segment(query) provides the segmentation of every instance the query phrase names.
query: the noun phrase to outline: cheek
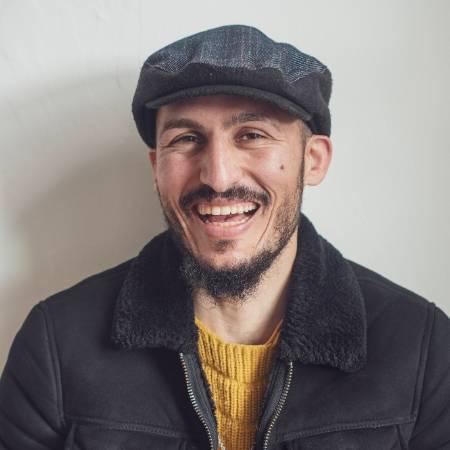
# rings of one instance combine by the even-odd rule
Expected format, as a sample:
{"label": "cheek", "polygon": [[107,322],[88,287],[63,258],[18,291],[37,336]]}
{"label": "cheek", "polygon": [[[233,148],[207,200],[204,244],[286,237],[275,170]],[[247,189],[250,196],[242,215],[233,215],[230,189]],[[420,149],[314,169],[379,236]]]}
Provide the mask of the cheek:
{"label": "cheek", "polygon": [[300,166],[300,162],[298,159],[294,159],[290,153],[280,150],[263,155],[259,158],[254,159],[248,166],[264,186],[265,184],[269,190],[275,190],[286,187],[286,185],[296,181],[299,175]]}
{"label": "cheek", "polygon": [[193,167],[181,158],[169,157],[161,158],[158,161],[156,173],[158,182],[158,187],[161,194],[166,198],[175,198],[175,202],[179,198],[181,194],[186,188],[193,177],[195,172]]}

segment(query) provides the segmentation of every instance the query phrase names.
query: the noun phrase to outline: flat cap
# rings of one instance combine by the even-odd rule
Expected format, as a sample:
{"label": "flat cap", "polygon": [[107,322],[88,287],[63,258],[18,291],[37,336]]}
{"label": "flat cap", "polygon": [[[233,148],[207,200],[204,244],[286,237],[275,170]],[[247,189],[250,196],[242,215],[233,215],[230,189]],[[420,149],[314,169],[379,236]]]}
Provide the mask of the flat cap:
{"label": "flat cap", "polygon": [[188,98],[207,95],[228,94],[239,95],[267,102],[283,109],[302,119],[315,134],[330,135],[331,123],[329,105],[332,83],[331,73],[327,67],[315,58],[302,52],[290,44],[275,42],[259,30],[253,27],[242,25],[230,25],[208,30],[183,38],[159,50],[148,57],[141,70],[132,105],[132,112],[140,135],[149,147],[155,148],[155,121],[157,109],[164,105]]}

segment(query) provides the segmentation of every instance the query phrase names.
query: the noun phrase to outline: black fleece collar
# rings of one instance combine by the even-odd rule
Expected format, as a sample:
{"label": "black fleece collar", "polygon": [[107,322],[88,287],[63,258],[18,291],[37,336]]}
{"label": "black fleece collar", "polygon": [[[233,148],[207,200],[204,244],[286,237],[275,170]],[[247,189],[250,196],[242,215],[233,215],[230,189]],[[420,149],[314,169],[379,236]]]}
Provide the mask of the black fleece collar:
{"label": "black fleece collar", "polygon": [[[304,364],[328,365],[347,372],[359,370],[366,363],[366,316],[363,297],[356,277],[350,265],[334,247],[318,234],[306,216],[302,214],[300,224],[297,256],[293,268],[288,293],[288,305],[280,336],[279,355],[280,359],[298,361]],[[168,233],[164,232],[150,241],[132,262],[118,297],[113,322],[112,340],[121,347],[128,349],[161,347],[184,352],[196,352],[198,334],[194,319],[192,294],[179,272],[180,256]]]}

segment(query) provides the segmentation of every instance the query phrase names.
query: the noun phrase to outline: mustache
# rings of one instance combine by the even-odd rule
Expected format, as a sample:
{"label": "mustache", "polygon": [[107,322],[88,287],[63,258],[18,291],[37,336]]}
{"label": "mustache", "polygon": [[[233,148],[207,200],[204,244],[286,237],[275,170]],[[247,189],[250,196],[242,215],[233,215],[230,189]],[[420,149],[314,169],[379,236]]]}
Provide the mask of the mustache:
{"label": "mustache", "polygon": [[182,196],[180,200],[180,207],[187,213],[192,206],[192,205],[202,200],[209,202],[216,199],[233,199],[247,201],[253,201],[266,206],[271,202],[268,193],[263,191],[259,192],[244,186],[235,186],[223,192],[217,192],[209,186],[204,185],[198,189],[187,193]]}

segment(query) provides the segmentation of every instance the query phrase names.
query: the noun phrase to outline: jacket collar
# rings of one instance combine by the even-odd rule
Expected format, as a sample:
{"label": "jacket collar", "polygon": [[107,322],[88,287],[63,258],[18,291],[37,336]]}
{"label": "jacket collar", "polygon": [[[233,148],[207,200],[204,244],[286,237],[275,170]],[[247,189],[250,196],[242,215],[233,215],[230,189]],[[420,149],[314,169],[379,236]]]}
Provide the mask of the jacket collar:
{"label": "jacket collar", "polygon": [[[297,361],[304,364],[327,365],[348,372],[353,372],[363,367],[366,361],[366,315],[363,297],[356,277],[349,263],[334,247],[318,234],[306,216],[301,214],[297,254],[293,268],[288,293],[288,305],[280,336],[279,355],[280,359]],[[113,321],[112,339],[119,347],[127,349],[163,347],[181,352],[196,352],[197,336],[191,291],[179,274],[180,256],[167,231],[153,238],[132,261],[117,300]]]}

